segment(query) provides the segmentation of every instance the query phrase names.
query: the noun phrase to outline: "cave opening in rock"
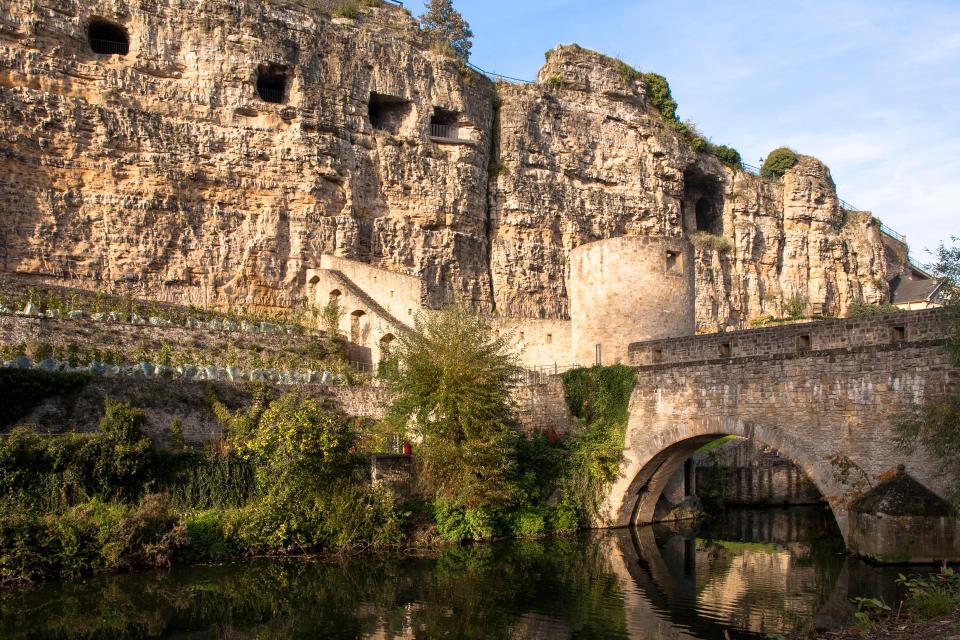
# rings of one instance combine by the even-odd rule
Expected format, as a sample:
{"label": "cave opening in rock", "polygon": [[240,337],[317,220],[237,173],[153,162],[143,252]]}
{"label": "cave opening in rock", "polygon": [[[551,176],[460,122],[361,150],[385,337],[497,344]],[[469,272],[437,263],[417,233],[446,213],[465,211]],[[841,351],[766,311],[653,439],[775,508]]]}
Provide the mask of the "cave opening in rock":
{"label": "cave opening in rock", "polygon": [[386,131],[394,134],[398,133],[405,121],[412,112],[412,102],[398,97],[374,92],[370,94],[368,106],[368,114],[370,122],[374,129]]}
{"label": "cave opening in rock", "polygon": [[722,184],[719,177],[707,174],[694,169],[688,169],[684,174],[684,195],[682,204],[683,222],[684,228],[688,233],[703,232],[719,236],[723,234],[723,193]]}
{"label": "cave opening in rock", "polygon": [[283,68],[277,65],[261,66],[258,71],[256,85],[257,93],[262,100],[266,102],[279,104],[283,102],[285,97],[287,81],[287,71]]}
{"label": "cave opening in rock", "polygon": [[124,27],[116,23],[101,19],[93,19],[88,27],[88,41],[92,51],[97,54],[126,56],[129,52],[129,35]]}

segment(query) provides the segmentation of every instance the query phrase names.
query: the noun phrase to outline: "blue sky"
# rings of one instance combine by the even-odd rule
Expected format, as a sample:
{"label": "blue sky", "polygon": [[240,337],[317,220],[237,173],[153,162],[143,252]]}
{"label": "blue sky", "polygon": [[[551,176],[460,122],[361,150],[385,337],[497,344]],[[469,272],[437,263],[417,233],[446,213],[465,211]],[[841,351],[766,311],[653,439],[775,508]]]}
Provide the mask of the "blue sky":
{"label": "blue sky", "polygon": [[925,262],[925,251],[960,230],[960,0],[922,1],[819,1],[794,2],[700,0],[587,2],[568,0],[453,0],[475,33],[471,62],[485,69],[520,78],[534,79],[546,50],[558,44],[576,43],[620,58],[642,70],[659,72],[669,79],[682,119],[690,119],[715,142],[735,146],[748,163],[755,164],[773,148],[784,145],[819,158],[830,167],[841,197],[862,209],[870,210],[892,228],[907,235],[914,256]]}

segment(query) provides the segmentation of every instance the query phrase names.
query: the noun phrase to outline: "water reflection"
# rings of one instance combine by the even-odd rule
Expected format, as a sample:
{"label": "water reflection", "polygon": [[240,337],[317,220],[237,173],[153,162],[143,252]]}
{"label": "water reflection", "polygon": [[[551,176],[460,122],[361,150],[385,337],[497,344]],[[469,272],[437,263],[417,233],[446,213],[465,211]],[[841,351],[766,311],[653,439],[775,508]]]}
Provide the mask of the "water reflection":
{"label": "water reflection", "polygon": [[828,512],[795,508],[767,511],[736,511],[697,527],[645,527],[543,541],[527,541],[458,547],[419,557],[366,557],[336,560],[262,560],[239,565],[179,568],[166,573],[104,577],[4,593],[0,601],[0,638],[291,638],[647,638],[660,639],[754,637],[815,623],[828,626],[848,618],[851,595],[880,595],[892,602],[897,595],[890,590],[897,569],[880,570],[841,555],[842,543]]}

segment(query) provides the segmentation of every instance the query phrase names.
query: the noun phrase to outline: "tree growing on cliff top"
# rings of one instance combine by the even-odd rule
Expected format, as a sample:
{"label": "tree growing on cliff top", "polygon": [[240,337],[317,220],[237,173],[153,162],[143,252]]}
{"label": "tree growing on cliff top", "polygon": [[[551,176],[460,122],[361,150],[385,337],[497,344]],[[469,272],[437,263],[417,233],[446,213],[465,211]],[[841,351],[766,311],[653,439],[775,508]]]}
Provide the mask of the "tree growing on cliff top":
{"label": "tree growing on cliff top", "polygon": [[514,492],[516,432],[513,428],[512,380],[519,369],[505,337],[494,335],[489,319],[462,307],[452,307],[438,312],[417,315],[413,330],[400,335],[396,352],[398,367],[388,380],[395,397],[389,419],[399,426],[409,427],[423,439],[418,455],[427,487],[439,496],[470,507],[487,507],[509,502]]}
{"label": "tree growing on cliff top", "polygon": [[435,44],[465,62],[469,59],[473,34],[468,24],[460,13],[453,8],[452,0],[429,0],[426,5],[426,12],[419,17],[421,27]]}

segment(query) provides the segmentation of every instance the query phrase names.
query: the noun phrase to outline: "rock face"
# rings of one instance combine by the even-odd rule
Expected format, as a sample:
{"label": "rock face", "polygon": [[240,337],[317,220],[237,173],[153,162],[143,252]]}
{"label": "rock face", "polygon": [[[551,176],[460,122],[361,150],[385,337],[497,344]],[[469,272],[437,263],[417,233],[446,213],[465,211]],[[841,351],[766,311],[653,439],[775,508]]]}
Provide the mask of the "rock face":
{"label": "rock face", "polygon": [[[619,235],[693,235],[697,249],[697,319],[699,328],[708,330],[741,327],[747,319],[766,313],[778,314],[792,297],[808,301],[808,312],[839,313],[856,297],[877,303],[886,295],[885,264],[879,233],[867,213],[841,211],[829,170],[815,158],[805,157],[780,180],[766,180],[722,165],[716,158],[693,150],[646,100],[644,83],[621,77],[610,58],[572,46],[552,51],[536,85],[500,88],[503,103],[499,113],[499,170],[491,185],[491,267],[496,307],[502,314],[551,318],[567,314],[566,270],[568,252],[582,244]],[[719,236],[720,242],[697,241],[696,232]]]}
{"label": "rock face", "polygon": [[[457,63],[430,52],[400,8],[370,9],[353,21],[284,3],[244,0],[58,1],[13,0],[0,7],[0,74],[4,168],[0,189],[4,204],[2,269],[74,281],[89,288],[123,282],[143,296],[205,304],[285,306],[301,303],[305,270],[327,252],[418,274],[430,285],[429,296],[489,300],[485,227],[487,162],[492,108],[490,83],[478,75],[462,77]],[[128,55],[95,55],[88,44],[88,25],[99,16],[123,27],[130,34]],[[428,138],[435,108],[456,124],[470,144],[436,144]],[[267,102],[258,95],[259,76],[279,78],[280,103]]]}
{"label": "rock face", "polygon": [[[307,270],[317,268],[324,253],[349,258],[422,278],[422,302],[432,307],[457,298],[514,318],[568,318],[567,257],[575,247],[596,240],[628,235],[681,236],[707,231],[718,238],[696,238],[697,326],[704,330],[740,327],[751,317],[779,311],[790,298],[808,301],[811,312],[838,313],[855,297],[877,302],[886,294],[884,253],[869,214],[842,211],[827,167],[806,156],[781,180],[763,180],[722,165],[716,158],[693,150],[648,102],[644,82],[622,78],[612,60],[572,45],[553,51],[534,85],[496,85],[431,49],[409,16],[397,6],[365,8],[352,20],[292,2],[253,0],[119,0],[10,1],[0,7],[0,144],[4,170],[0,176],[0,270],[90,289],[128,290],[139,296],[209,306],[295,306],[304,300]],[[89,31],[102,23],[127,31],[127,55],[94,54]]]}

